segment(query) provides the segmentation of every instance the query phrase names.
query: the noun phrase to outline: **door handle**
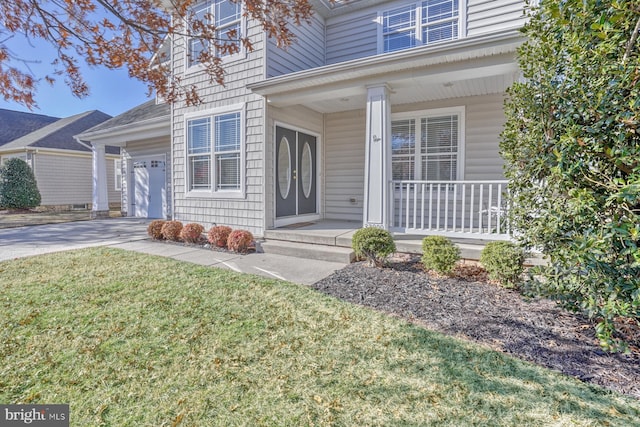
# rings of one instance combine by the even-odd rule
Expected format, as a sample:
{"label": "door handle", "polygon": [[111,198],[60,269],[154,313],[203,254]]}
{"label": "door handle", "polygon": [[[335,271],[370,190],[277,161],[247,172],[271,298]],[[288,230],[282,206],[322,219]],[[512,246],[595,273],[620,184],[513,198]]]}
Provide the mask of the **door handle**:
{"label": "door handle", "polygon": [[295,170],[293,170],[293,179],[296,180],[297,180],[297,169]]}

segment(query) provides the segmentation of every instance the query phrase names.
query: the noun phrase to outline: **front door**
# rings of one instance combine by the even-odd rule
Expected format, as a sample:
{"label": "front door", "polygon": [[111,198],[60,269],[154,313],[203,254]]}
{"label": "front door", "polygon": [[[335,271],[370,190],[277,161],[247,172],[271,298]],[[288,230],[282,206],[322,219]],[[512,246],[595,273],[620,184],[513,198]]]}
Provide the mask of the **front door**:
{"label": "front door", "polygon": [[318,213],[317,204],[317,164],[316,160],[317,146],[317,137],[304,133],[277,126],[276,133],[276,218],[289,217],[299,215],[314,214]]}
{"label": "front door", "polygon": [[166,203],[165,170],[165,161],[163,156],[140,159],[133,162],[134,172],[134,216],[146,218],[163,218]]}

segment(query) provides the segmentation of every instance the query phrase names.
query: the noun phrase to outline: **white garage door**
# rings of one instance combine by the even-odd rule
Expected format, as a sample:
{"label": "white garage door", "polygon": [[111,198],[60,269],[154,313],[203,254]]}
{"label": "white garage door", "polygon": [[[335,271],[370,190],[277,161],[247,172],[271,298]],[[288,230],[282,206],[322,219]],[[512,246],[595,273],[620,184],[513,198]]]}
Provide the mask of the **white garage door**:
{"label": "white garage door", "polygon": [[152,157],[138,158],[133,161],[134,181],[134,216],[148,218],[164,218],[166,210],[166,189],[165,184],[166,180],[165,176],[166,162],[164,156],[156,156]]}

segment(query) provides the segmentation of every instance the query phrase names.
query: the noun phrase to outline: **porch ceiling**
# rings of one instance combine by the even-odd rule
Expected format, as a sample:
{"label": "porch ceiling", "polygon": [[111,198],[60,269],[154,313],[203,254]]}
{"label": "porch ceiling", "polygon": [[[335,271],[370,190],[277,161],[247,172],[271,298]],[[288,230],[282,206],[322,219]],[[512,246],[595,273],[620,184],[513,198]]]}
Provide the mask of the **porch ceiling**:
{"label": "porch ceiling", "polygon": [[367,87],[385,84],[391,88],[391,103],[395,105],[487,94],[502,93],[519,78],[520,72],[517,65],[515,49],[522,41],[520,34],[508,32],[499,36],[456,41],[450,46],[438,46],[434,48],[414,49],[332,65],[274,78],[252,85],[251,89],[267,98],[268,104],[278,107],[301,105],[322,113],[331,113],[366,108]]}

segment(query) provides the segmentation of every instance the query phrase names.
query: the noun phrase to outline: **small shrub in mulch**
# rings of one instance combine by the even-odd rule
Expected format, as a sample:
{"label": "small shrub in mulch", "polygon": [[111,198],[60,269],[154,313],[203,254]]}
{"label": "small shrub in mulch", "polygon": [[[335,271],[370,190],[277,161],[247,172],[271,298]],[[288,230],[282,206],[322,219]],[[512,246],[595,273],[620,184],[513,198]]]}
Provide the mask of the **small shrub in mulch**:
{"label": "small shrub in mulch", "polygon": [[227,243],[229,236],[232,231],[231,227],[222,225],[218,226],[215,226],[210,229],[207,235],[207,238],[210,244],[214,246],[214,247],[225,248],[227,247]]}
{"label": "small shrub in mulch", "polygon": [[161,231],[163,236],[166,240],[175,241],[180,241],[180,235],[183,225],[180,221],[172,220],[174,221],[167,221],[162,227]]}
{"label": "small shrub in mulch", "polygon": [[164,220],[154,220],[148,225],[147,232],[150,237],[155,240],[161,240],[164,238],[162,233],[162,229],[163,225],[167,222]]}
{"label": "small shrub in mulch", "polygon": [[200,243],[204,229],[202,225],[195,223],[187,223],[182,229],[180,233],[180,239],[188,243]]}
{"label": "small shrub in mulch", "polygon": [[254,239],[253,234],[246,230],[233,230],[229,235],[227,242],[227,248],[235,252],[242,253],[247,253],[252,246]]}
{"label": "small shrub in mulch", "polygon": [[360,258],[366,259],[370,265],[382,266],[389,255],[396,251],[395,243],[391,234],[386,230],[373,227],[366,227],[358,230],[354,233],[352,240],[352,247],[356,255]]}
{"label": "small shrub in mulch", "polygon": [[490,279],[498,282],[505,287],[516,287],[521,280],[521,276],[524,270],[525,253],[521,248],[512,242],[504,241],[495,241],[487,243],[480,256],[480,262],[487,271]]}
{"label": "small shrub in mulch", "polygon": [[458,247],[446,237],[440,236],[427,236],[422,241],[422,263],[426,269],[433,270],[442,275],[451,275],[456,265],[460,258],[460,251]]}

